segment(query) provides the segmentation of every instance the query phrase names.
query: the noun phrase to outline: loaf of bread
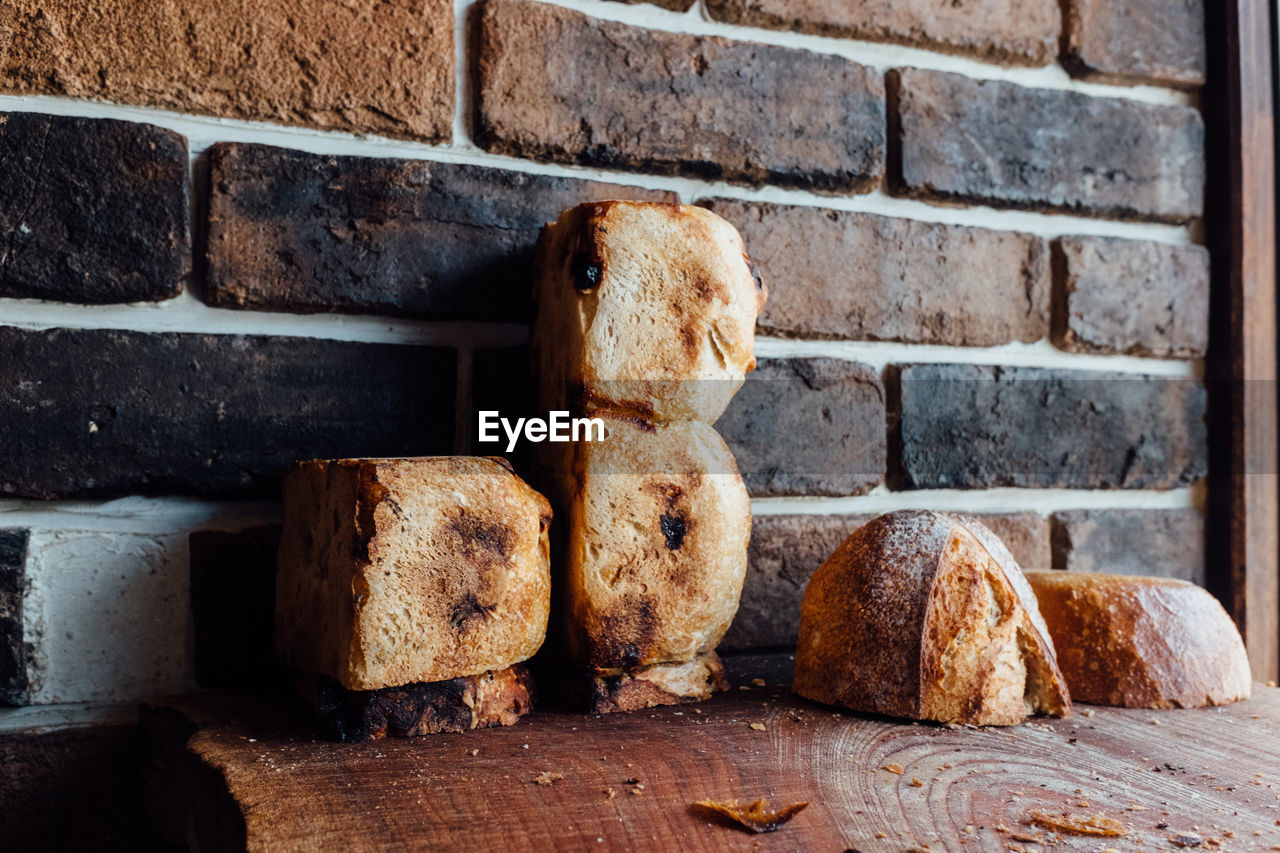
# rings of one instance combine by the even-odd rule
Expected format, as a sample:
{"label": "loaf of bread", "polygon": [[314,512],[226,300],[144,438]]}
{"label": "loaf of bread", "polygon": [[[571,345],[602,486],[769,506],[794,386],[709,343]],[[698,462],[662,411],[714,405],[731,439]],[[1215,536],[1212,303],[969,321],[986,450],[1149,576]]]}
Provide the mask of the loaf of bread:
{"label": "loaf of bread", "polygon": [[714,650],[697,655],[689,662],[656,664],[612,675],[595,675],[589,683],[591,693],[586,704],[595,713],[605,713],[709,699],[713,692],[727,690],[729,686],[721,660]]}
{"label": "loaf of bread", "polygon": [[552,513],[547,501],[512,472],[501,459],[460,457],[319,460],[298,463],[286,473],[283,492],[284,520],[278,559],[275,645],[284,664],[334,679],[346,690],[363,691],[498,672],[530,657],[543,642],[549,613],[550,583],[548,531]]}
{"label": "loaf of bread", "polygon": [[566,534],[558,556],[570,654],[600,676],[661,663],[687,662],[717,646],[735,615],[746,570],[751,523],[750,500],[729,449],[712,427],[691,420],[654,425],[605,414],[607,440],[573,445],[559,480],[565,484],[560,513]]}
{"label": "loaf of bread", "polygon": [[1218,601],[1204,589],[1184,581],[1163,578],[1062,571],[1036,571],[1026,573],[1058,652],[1058,660],[1073,698],[1085,703],[1140,708],[1184,708],[1225,704],[1250,697],[1251,671],[1239,631]]}
{"label": "loaf of bread", "polygon": [[765,290],[746,255],[740,235],[729,223],[703,208],[662,203],[609,201],[572,207],[544,229],[535,257],[532,357],[543,409],[581,412],[612,411],[652,421],[688,419],[714,423],[754,366],[753,339],[756,317],[765,300]]}
{"label": "loaf of bread", "polygon": [[793,689],[802,696],[821,702],[894,717],[978,725],[1013,725],[1031,714],[1068,715],[1071,701],[1056,662],[1053,645],[1022,572],[1003,544],[981,523],[929,511],[902,511],[880,516],[852,533],[818,569],[804,592]]}

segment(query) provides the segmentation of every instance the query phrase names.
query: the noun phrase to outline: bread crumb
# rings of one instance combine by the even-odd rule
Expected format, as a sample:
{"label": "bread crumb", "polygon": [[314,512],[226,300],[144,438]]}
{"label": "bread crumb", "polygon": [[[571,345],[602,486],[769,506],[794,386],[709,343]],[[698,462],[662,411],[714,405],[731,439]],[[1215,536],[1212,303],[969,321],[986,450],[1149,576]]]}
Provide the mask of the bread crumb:
{"label": "bread crumb", "polygon": [[1178,833],[1168,836],[1167,840],[1175,846],[1184,848],[1200,846],[1203,840],[1198,834],[1191,832]]}
{"label": "bread crumb", "polygon": [[480,753],[478,748],[474,748],[469,751],[470,756],[476,756]]}
{"label": "bread crumb", "polygon": [[909,782],[910,786],[918,788],[923,787],[923,783],[917,778],[912,777],[910,784]]}
{"label": "bread crumb", "polygon": [[898,775],[902,775],[904,771],[903,767],[899,764],[895,763],[889,763],[880,768],[886,771]]}
{"label": "bread crumb", "polygon": [[874,836],[878,839],[882,839],[887,838],[887,834],[882,831],[877,831]]}
{"label": "bread crumb", "polygon": [[1093,717],[1096,712],[1092,709],[1086,709],[1082,712],[1085,717]]}
{"label": "bread crumb", "polygon": [[522,748],[527,750],[528,748],[529,750],[529,746],[527,743],[522,745]]}
{"label": "bread crumb", "polygon": [[800,802],[774,809],[769,807],[767,801],[762,798],[748,804],[743,804],[736,800],[721,802],[706,800],[697,801],[695,805],[730,819],[752,832],[759,833],[771,832],[776,830],[808,806],[808,802]]}
{"label": "bread crumb", "polygon": [[976,828],[971,824],[966,824],[963,828],[963,832],[967,834],[973,834],[976,832]]}
{"label": "bread crumb", "polygon": [[765,724],[757,722],[752,722],[749,727],[754,730],[759,731],[765,731],[766,729]]}
{"label": "bread crumb", "polygon": [[1157,726],[1161,725],[1160,721],[1154,717],[1149,719],[1149,724]]}
{"label": "bread crumb", "polygon": [[1033,810],[1026,819],[1027,823],[1050,830],[1079,835],[1106,837],[1124,836],[1128,834],[1128,828],[1120,821],[1101,814],[1091,815],[1056,814]]}
{"label": "bread crumb", "polygon": [[605,789],[604,793],[607,800],[613,800],[616,796],[616,791],[610,787]]}
{"label": "bread crumb", "polygon": [[764,679],[756,677],[752,679],[751,684],[757,687],[765,687],[766,683]]}
{"label": "bread crumb", "polygon": [[541,786],[550,786],[555,782],[564,778],[564,774],[551,771],[544,771],[532,780],[532,781]]}
{"label": "bread crumb", "polygon": [[1277,682],[1274,680],[1269,680],[1263,685],[1270,688],[1274,688],[1277,686]]}

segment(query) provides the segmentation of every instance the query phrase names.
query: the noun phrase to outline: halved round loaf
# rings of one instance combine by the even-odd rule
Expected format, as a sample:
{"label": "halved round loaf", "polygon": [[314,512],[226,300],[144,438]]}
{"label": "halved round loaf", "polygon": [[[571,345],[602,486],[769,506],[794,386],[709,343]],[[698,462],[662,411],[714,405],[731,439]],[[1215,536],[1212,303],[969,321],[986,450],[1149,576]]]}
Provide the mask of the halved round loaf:
{"label": "halved round loaf", "polygon": [[1250,696],[1252,675],[1239,631],[1219,602],[1207,590],[1185,581],[1164,578],[1061,571],[1036,571],[1026,573],[1057,649],[1059,663],[1073,697],[1082,702],[1123,707],[1170,708],[1227,704]]}
{"label": "halved round loaf", "polygon": [[1055,661],[1053,646],[1019,566],[996,536],[978,522],[929,511],[900,511],[878,517],[849,536],[815,573],[804,594],[794,680],[794,691],[816,701],[895,717],[983,725],[1010,725],[1033,713],[1068,715],[1071,701]]}

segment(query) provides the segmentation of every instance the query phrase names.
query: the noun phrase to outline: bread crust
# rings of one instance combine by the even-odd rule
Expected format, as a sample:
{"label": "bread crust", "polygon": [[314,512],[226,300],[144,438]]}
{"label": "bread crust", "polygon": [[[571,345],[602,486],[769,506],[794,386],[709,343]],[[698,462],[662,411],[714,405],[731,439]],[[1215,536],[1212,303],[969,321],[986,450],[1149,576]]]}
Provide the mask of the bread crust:
{"label": "bread crust", "polygon": [[688,662],[658,664],[613,675],[596,675],[590,678],[585,712],[598,714],[638,710],[650,707],[695,702],[707,699],[715,692],[728,691],[729,685],[721,660],[713,650],[698,655]]}
{"label": "bread crust", "polygon": [[549,503],[498,459],[469,457],[317,460],[295,464],[285,475],[284,522],[278,560],[276,616],[276,650],[287,665],[335,678],[347,690],[371,690],[421,682],[434,682],[502,669],[530,657],[544,640],[550,604]]}
{"label": "bread crust", "polygon": [[334,679],[310,673],[298,673],[298,691],[319,715],[324,736],[341,742],[359,741],[389,737],[405,737],[510,725],[533,709],[535,694],[533,680],[523,663],[502,670],[429,683],[420,683],[363,691],[346,690]]}
{"label": "bread crust", "polygon": [[997,538],[979,522],[928,511],[901,511],[878,517],[849,536],[813,575],[803,599],[794,684],[796,693],[817,701],[890,716],[982,725],[1014,724],[1033,711],[1066,716],[1071,703],[1035,603],[1018,565]]}
{"label": "bread crust", "polygon": [[1163,578],[1062,571],[1038,571],[1026,573],[1051,633],[1057,642],[1058,659],[1074,699],[1087,703],[1138,708],[1184,708],[1226,704],[1250,697],[1252,678],[1245,648],[1237,628],[1219,602],[1208,591],[1185,581]]}
{"label": "bread crust", "polygon": [[651,421],[699,420],[709,424],[717,419],[755,364],[753,351],[754,325],[767,294],[734,226],[702,207],[653,202],[605,201],[571,208],[544,229],[535,252],[534,314],[531,355],[543,409],[585,413],[611,411]]}
{"label": "bread crust", "polygon": [[570,655],[600,675],[614,675],[661,663],[686,662],[716,647],[735,615],[746,571],[751,522],[750,500],[729,448],[710,426],[689,421],[652,425],[606,414],[607,441],[572,445],[561,477],[565,541],[557,556]]}

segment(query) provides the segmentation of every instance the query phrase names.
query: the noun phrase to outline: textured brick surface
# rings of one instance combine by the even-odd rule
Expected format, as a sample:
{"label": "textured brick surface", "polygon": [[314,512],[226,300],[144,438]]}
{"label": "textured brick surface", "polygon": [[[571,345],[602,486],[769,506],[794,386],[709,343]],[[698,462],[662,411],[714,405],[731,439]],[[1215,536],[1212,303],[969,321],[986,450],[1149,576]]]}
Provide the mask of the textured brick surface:
{"label": "textured brick surface", "polygon": [[1204,0],[1065,0],[1064,5],[1064,36],[1063,63],[1074,76],[1116,83],[1150,82],[1194,87],[1204,83],[1206,61]]}
{"label": "textured brick surface", "polygon": [[979,81],[956,74],[903,68],[887,75],[890,105],[889,185],[893,193],[935,201],[979,203],[1118,218],[1184,222],[1202,213],[1204,173],[1204,124],[1195,108],[1091,97],[1075,92],[1028,88],[1001,81]]}
{"label": "textured brick surface", "polygon": [[428,161],[324,156],[260,145],[218,144],[211,148],[207,301],[214,305],[286,310],[438,315],[506,321],[528,319],[532,251],[542,225],[565,209],[587,201],[614,198],[676,201],[674,194],[595,182]]}
{"label": "textured brick surface", "polygon": [[1208,347],[1209,300],[1209,252],[1201,246],[1176,246],[1124,239],[1081,236],[1060,238],[1054,245],[1055,290],[1053,328],[1054,342],[1063,349],[1082,352],[1121,353],[1170,357],[1203,357]]}
{"label": "textured brick surface", "polygon": [[149,823],[143,813],[137,725],[128,721],[101,725],[85,725],[68,728],[0,733],[0,813],[0,833],[6,850],[60,850],[131,851],[164,849],[148,834]]}
{"label": "textured brick surface", "polygon": [[685,12],[694,6],[695,0],[614,0],[617,2],[622,2],[630,4],[649,3],[674,11]]}
{"label": "textured brick surface", "polygon": [[46,498],[127,493],[274,494],[284,467],[298,458],[451,453],[456,385],[452,350],[277,337],[0,328],[0,496]]}
{"label": "textured brick surface", "polygon": [[1059,511],[1052,516],[1053,567],[1057,569],[1136,575],[1152,575],[1182,579],[1203,585],[1205,578],[1205,531],[1203,515],[1193,509],[1169,510],[1112,510]]}
{"label": "textured brick surface", "polygon": [[241,687],[282,682],[286,676],[273,651],[276,556],[281,530],[279,525],[268,525],[237,531],[198,531],[189,535],[191,608],[193,617],[195,678],[201,687]]}
{"label": "textured brick surface", "polygon": [[1045,240],[1032,235],[885,217],[869,214],[711,198],[702,202],[739,228],[751,256],[769,287],[769,298],[757,324],[763,333],[788,337],[853,339],[982,346],[1043,339],[1049,331],[1049,262]]}
{"label": "textured brick surface", "polygon": [[900,369],[900,439],[894,479],[904,488],[984,488],[1005,486],[1043,488],[1169,488],[1194,482],[1206,473],[1205,388],[1196,380],[1068,370],[940,364],[907,366]]}
{"label": "textured brick surface", "polygon": [[521,157],[839,192],[868,191],[880,180],[884,148],[884,99],[881,78],[875,71],[837,57],[765,45],[653,31],[595,19],[567,9],[523,0],[484,0],[476,27],[476,139],[485,150]]}
{"label": "textured brick surface", "polygon": [[189,172],[186,140],[176,133],[150,125],[110,120],[53,116],[31,113],[0,113],[0,295],[86,303],[109,303],[167,299],[180,293],[191,266],[188,218]]}
{"label": "textured brick surface", "polygon": [[26,559],[30,534],[27,529],[0,529],[0,705],[21,706],[27,704],[29,696],[28,665],[31,649],[24,636],[23,613],[23,600],[26,589]]}
{"label": "textured brick surface", "polygon": [[[722,650],[762,649],[794,646],[797,640],[800,609],[805,587],[814,572],[846,537],[875,516],[867,514],[846,515],[767,515],[754,518],[749,554],[748,570],[737,615],[721,646]],[[1034,513],[972,514],[994,531],[1024,568],[1049,568],[1051,564],[1049,545],[1049,519]]]}
{"label": "textured brick surface", "polygon": [[453,4],[447,0],[283,0],[265,5],[247,0],[107,0],[89,5],[81,0],[13,0],[0,7],[0,44],[0,91],[91,98],[215,115],[442,141],[451,136],[454,95]]}
{"label": "textured brick surface", "polygon": [[726,650],[795,646],[798,634],[800,607],[804,590],[813,573],[848,535],[874,516],[868,515],[825,516],[821,515],[787,515],[783,516],[758,516],[754,518],[748,557],[748,568],[737,614],[721,645]]}
{"label": "textured brick surface", "polygon": [[707,0],[708,12],[713,19],[743,25],[793,30],[812,34],[890,42],[974,56],[985,61],[1021,65],[1044,65],[1056,59],[1060,22],[1058,0],[970,0],[966,2],[937,3],[932,0]]}
{"label": "textured brick surface", "polygon": [[864,365],[828,358],[807,359],[761,359],[715,426],[734,454],[747,487],[753,495],[847,495],[864,493],[883,481],[886,463],[885,396],[878,373]]}

